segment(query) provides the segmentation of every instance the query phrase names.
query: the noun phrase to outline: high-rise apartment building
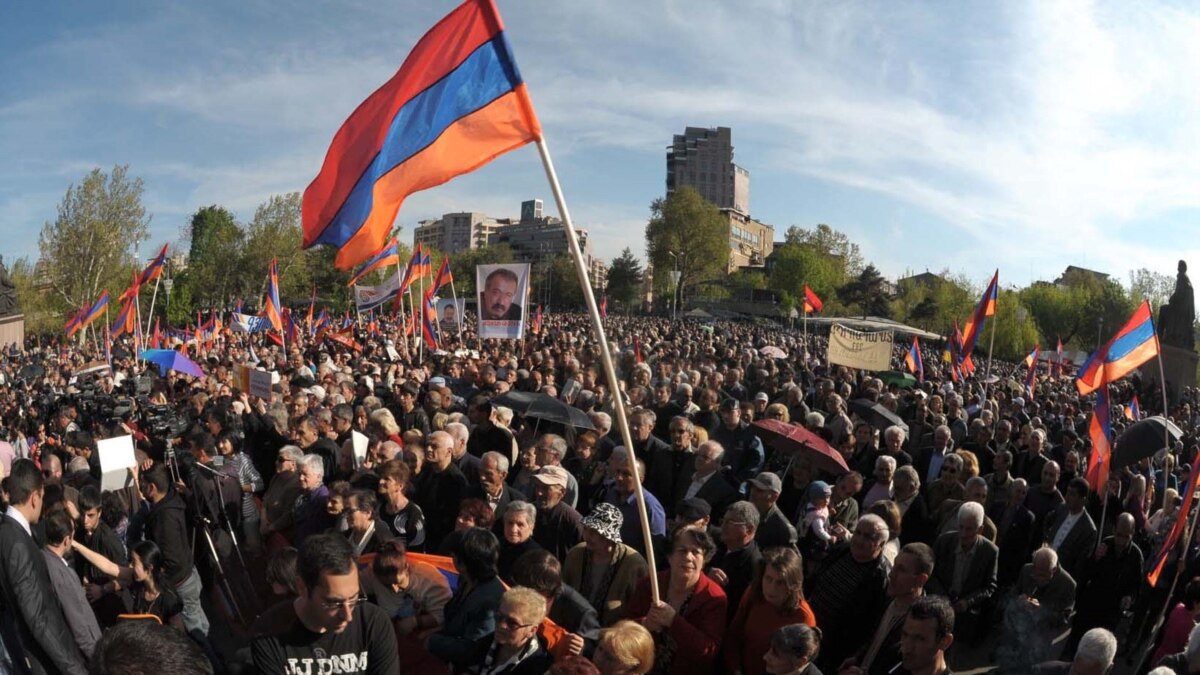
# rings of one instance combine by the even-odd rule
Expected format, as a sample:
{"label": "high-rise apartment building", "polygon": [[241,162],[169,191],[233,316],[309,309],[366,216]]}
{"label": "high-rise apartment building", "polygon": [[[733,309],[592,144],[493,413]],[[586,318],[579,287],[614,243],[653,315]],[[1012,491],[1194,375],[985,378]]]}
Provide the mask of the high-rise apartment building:
{"label": "high-rise apartment building", "polygon": [[425,246],[431,246],[446,254],[453,254],[465,250],[477,248],[487,245],[488,239],[500,226],[500,221],[485,214],[474,212],[445,213],[440,219],[423,221],[414,229],[414,243],[419,243]]}
{"label": "high-rise apartment building", "polygon": [[673,144],[667,149],[666,162],[667,169],[666,184],[668,196],[682,186],[692,186],[708,201],[723,209],[729,209],[744,215],[750,214],[749,205],[750,176],[747,170],[733,163],[733,149],[730,127],[707,128],[687,127],[684,134],[674,135]]}

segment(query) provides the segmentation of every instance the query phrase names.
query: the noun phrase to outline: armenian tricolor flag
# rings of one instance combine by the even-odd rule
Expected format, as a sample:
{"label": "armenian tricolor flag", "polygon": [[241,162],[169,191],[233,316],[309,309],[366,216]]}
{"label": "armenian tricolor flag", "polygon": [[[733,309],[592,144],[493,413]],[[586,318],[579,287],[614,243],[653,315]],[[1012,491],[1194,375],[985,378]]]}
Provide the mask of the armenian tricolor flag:
{"label": "armenian tricolor flag", "polygon": [[998,271],[997,269],[984,292],[971,317],[964,326],[963,331],[961,356],[964,360],[971,355],[977,342],[979,335],[981,335],[986,318],[995,314],[998,297]]}
{"label": "armenian tricolor flag", "polygon": [[423,309],[423,315],[421,323],[422,337],[427,348],[435,352],[439,347],[436,331],[437,320],[435,307],[433,298],[432,287],[425,292],[422,303]]}
{"label": "armenian tricolor flag", "polygon": [[166,256],[169,244],[164,244],[157,256],[152,260],[142,272],[137,281],[138,285],[143,285],[158,278],[161,274],[165,263]]}
{"label": "armenian tricolor flag", "polygon": [[441,184],[484,165],[501,154],[541,138],[540,125],[513,56],[494,0],[468,0],[451,12],[420,39],[396,74],[358,107],[336,132],[320,172],[303,194],[302,215],[305,249],[322,243],[340,248],[335,264],[341,269],[351,268],[381,248],[407,195]]}
{"label": "armenian tricolor flag", "polygon": [[599,312],[602,319],[607,319],[607,295],[603,295],[599,304]]}
{"label": "armenian tricolor flag", "polygon": [[1141,419],[1140,405],[1136,394],[1135,393],[1130,403],[1125,409],[1125,416],[1132,421],[1137,421]]}
{"label": "armenian tricolor flag", "polygon": [[272,259],[268,272],[268,279],[266,295],[264,305],[264,313],[270,322],[274,330],[282,332],[283,328],[282,311],[279,293],[277,263],[276,259]]}
{"label": "armenian tricolor flag", "polygon": [[804,313],[809,313],[820,312],[823,307],[823,302],[807,284],[804,287]]}
{"label": "armenian tricolor flag", "polygon": [[1152,587],[1156,586],[1163,569],[1171,551],[1176,545],[1187,523],[1196,490],[1200,488],[1200,454],[1198,454],[1192,465],[1188,480],[1189,485],[1185,489],[1182,505],[1178,511],[1175,522],[1168,536],[1163,542],[1161,547],[1154,557],[1149,561],[1151,570],[1147,577],[1148,582]]}
{"label": "armenian tricolor flag", "polygon": [[918,338],[914,336],[913,342],[905,357],[905,362],[910,372],[916,375],[920,383],[924,383],[924,372],[923,361],[920,349]]}
{"label": "armenian tricolor flag", "polygon": [[450,257],[444,257],[437,273],[434,278],[432,287],[435,295],[445,286],[453,283],[453,277],[450,265]]}
{"label": "armenian tricolor flag", "polygon": [[353,286],[369,273],[382,267],[399,264],[398,247],[398,242],[394,236],[386,243],[384,247],[368,260],[351,278],[346,286]]}
{"label": "armenian tricolor flag", "polygon": [[418,242],[414,247],[412,255],[405,270],[398,294],[404,294],[419,277],[421,272],[423,256],[422,245]]}
{"label": "armenian tricolor flag", "polygon": [[1086,478],[1093,491],[1098,492],[1107,482],[1111,467],[1111,422],[1110,418],[1111,410],[1107,387],[1102,387],[1096,391],[1096,400],[1089,425],[1089,437],[1092,443],[1092,448],[1088,463]]}
{"label": "armenian tricolor flag", "polygon": [[1036,382],[1036,376],[1038,361],[1040,354],[1040,345],[1036,345],[1032,353],[1026,357],[1025,362],[1028,368],[1025,383],[1025,392],[1028,397],[1033,398]]}
{"label": "armenian tricolor flag", "polygon": [[531,326],[531,332],[534,334],[540,334],[541,332],[543,318],[542,305],[538,303]]}
{"label": "armenian tricolor flag", "polygon": [[116,338],[125,333],[133,334],[136,323],[136,314],[133,300],[129,299],[122,303],[119,314],[113,323],[110,329],[110,334],[111,338]]}
{"label": "armenian tricolor flag", "polygon": [[1117,381],[1160,353],[1159,341],[1154,326],[1149,301],[1145,300],[1137,309],[1129,320],[1111,340],[1090,356],[1080,368],[1076,381],[1077,388],[1080,394],[1088,394],[1107,383]]}

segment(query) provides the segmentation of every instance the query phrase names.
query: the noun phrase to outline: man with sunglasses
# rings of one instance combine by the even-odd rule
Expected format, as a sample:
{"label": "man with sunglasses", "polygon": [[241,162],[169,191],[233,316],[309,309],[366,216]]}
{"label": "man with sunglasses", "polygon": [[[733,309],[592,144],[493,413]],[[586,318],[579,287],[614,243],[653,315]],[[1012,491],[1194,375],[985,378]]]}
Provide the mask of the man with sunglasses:
{"label": "man with sunglasses", "polygon": [[364,602],[353,548],[345,537],[334,532],[308,537],[299,553],[297,587],[298,597],[276,605],[259,618],[252,630],[251,652],[255,667],[262,673],[337,673],[381,675],[399,672],[399,661],[394,631],[386,613],[377,606]]}

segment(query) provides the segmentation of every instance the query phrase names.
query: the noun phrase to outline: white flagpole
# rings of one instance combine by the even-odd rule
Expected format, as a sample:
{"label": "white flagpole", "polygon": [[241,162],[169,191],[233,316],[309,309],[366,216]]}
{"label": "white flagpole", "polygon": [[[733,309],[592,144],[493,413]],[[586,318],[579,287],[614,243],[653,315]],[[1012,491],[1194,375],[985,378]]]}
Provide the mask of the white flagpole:
{"label": "white flagpole", "polygon": [[563,223],[570,252],[575,264],[581,287],[589,312],[596,340],[599,344],[604,372],[614,399],[614,409],[622,440],[629,453],[631,470],[634,474],[635,493],[646,549],[646,559],[651,572],[649,579],[653,604],[657,604],[660,598],[653,550],[649,519],[637,464],[634,460],[633,442],[628,425],[625,407],[608,342],[573,224],[552,161],[545,139],[540,137],[536,142],[539,153]]}
{"label": "white flagpole", "polygon": [[464,317],[458,312],[457,299],[453,278],[453,276],[451,276],[450,284],[452,292],[452,301],[454,302],[457,327],[458,338],[460,342],[460,348],[462,348],[462,328],[464,321]]}
{"label": "white flagpole", "polygon": [[148,325],[153,317],[159,285],[161,279],[161,274],[155,278],[155,286],[152,295],[152,300],[147,318],[147,323]]}

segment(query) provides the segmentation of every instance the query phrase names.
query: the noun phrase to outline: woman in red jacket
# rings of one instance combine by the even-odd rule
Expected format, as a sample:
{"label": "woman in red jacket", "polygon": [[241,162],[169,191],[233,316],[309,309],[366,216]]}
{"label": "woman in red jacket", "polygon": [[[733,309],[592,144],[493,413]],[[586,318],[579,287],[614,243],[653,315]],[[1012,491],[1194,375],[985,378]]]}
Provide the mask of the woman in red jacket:
{"label": "woman in red jacket", "polygon": [[671,538],[669,570],[658,574],[660,602],[652,606],[649,579],[642,580],[628,608],[629,616],[643,624],[655,638],[656,650],[653,673],[672,675],[707,675],[713,672],[724,633],[727,601],[723,590],[702,571],[715,551],[715,544],[705,530],[694,527],[683,527],[674,532]]}
{"label": "woman in red jacket", "polygon": [[742,598],[725,638],[724,660],[726,672],[744,675],[764,675],[766,671],[763,657],[771,647],[771,635],[779,628],[793,624],[802,624],[812,627],[816,626],[815,616],[803,596],[803,563],[799,554],[792,548],[779,547],[766,550],[757,568],[754,582]]}

